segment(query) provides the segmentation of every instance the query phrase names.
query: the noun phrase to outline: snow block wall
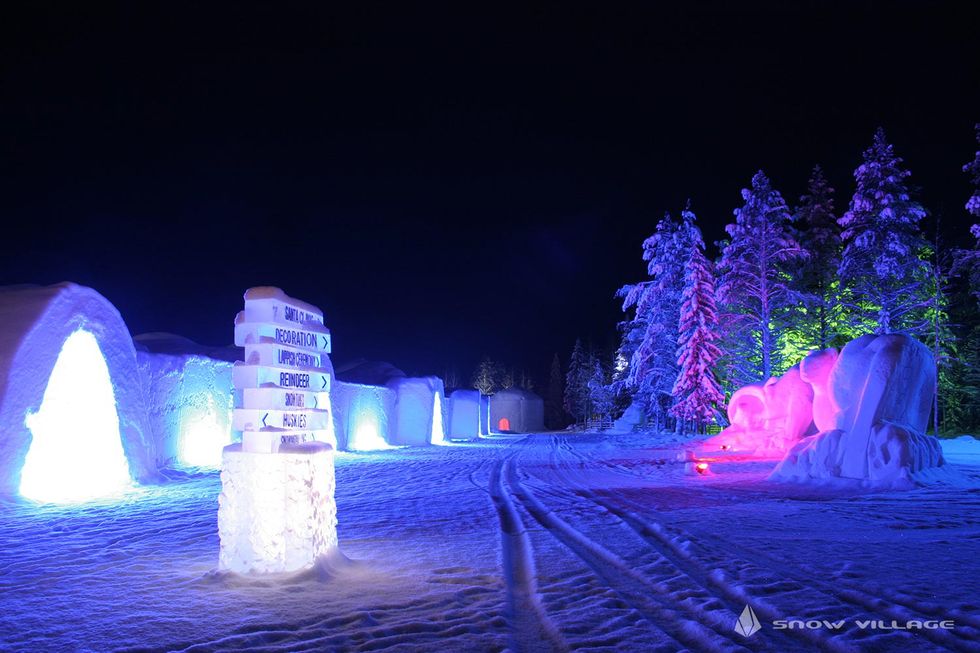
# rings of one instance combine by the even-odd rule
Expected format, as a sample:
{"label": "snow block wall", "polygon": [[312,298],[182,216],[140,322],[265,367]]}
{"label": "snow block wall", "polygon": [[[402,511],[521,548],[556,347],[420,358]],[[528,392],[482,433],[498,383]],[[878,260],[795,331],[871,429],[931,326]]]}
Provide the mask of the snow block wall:
{"label": "snow block wall", "polygon": [[510,388],[496,393],[489,398],[489,418],[491,432],[505,432],[524,433],[544,430],[544,403],[542,398],[531,392],[515,388]]}
{"label": "snow block wall", "polygon": [[[138,481],[149,481],[157,474],[135,348],[129,330],[115,307],[95,290],[71,283],[62,283],[46,287],[10,287],[0,290],[0,452],[0,494],[16,494],[20,488],[22,471],[34,438],[26,418],[40,414],[48,383],[68,339],[79,332],[92,335],[107,368],[118,422],[118,435],[131,479]],[[81,437],[81,428],[76,433],[56,433],[76,439],[50,446],[50,451],[65,458],[66,468],[74,472],[83,461],[78,456],[94,444],[88,435]],[[72,416],[82,421],[85,405],[74,405],[70,396],[65,405],[72,406],[73,416],[60,415],[45,416],[69,421]],[[99,469],[87,469],[79,473],[99,474]]]}
{"label": "snow block wall", "polygon": [[327,443],[314,441],[295,445],[283,445],[275,454],[258,454],[242,451],[241,443],[224,448],[221,474],[222,491],[219,497],[218,528],[221,543],[219,565],[221,569],[242,573],[280,573],[303,569],[337,546],[334,461],[332,446]]}
{"label": "snow block wall", "polygon": [[[417,377],[413,378],[396,378],[389,381],[387,387],[396,393],[393,420],[394,427],[390,444],[418,446],[444,441],[444,433],[433,433],[435,408],[438,404],[440,412],[444,411],[444,388],[442,380],[436,377]],[[440,426],[446,423],[446,415],[442,413],[438,422]]]}
{"label": "snow block wall", "polygon": [[449,413],[449,425],[447,437],[454,440],[468,440],[477,439],[481,433],[480,426],[481,394],[478,390],[456,390],[450,396],[448,401]]}
{"label": "snow block wall", "polygon": [[880,487],[904,487],[944,464],[938,440],[926,433],[933,397],[936,370],[931,351],[912,337],[899,334],[863,336],[847,344],[828,371],[817,365],[817,373],[806,375],[813,380],[818,407],[814,413],[820,432],[802,440],[792,448],[770,476],[775,480],[804,481],[814,479],[854,479]]}
{"label": "snow block wall", "polygon": [[335,432],[339,449],[360,451],[382,449],[388,447],[393,438],[393,429],[392,420],[395,412],[396,392],[386,387],[337,381],[332,389],[331,396]]}
{"label": "snow block wall", "polygon": [[199,466],[218,466],[221,462],[222,448],[232,442],[231,413],[233,406],[232,363],[198,355],[158,354],[145,351],[137,351],[137,358],[144,389],[154,449],[155,463],[160,467]]}

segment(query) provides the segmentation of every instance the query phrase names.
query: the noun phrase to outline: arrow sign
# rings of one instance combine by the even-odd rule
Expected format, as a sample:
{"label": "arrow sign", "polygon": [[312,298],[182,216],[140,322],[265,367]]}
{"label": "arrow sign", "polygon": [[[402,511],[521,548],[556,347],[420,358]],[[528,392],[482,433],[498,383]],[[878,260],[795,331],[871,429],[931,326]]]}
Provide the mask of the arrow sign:
{"label": "arrow sign", "polygon": [[263,322],[267,321],[284,322],[289,322],[300,325],[311,323],[323,324],[324,320],[323,312],[317,307],[297,299],[290,297],[279,289],[266,287],[249,289],[245,295],[245,318],[251,322]]}
{"label": "arrow sign", "polygon": [[287,388],[291,390],[314,391],[327,392],[331,385],[331,376],[323,370],[312,368],[296,368],[264,366],[235,362],[232,373],[234,388],[241,389],[272,387]]}
{"label": "arrow sign", "polygon": [[235,325],[235,346],[245,346],[250,344],[273,343],[317,352],[330,353],[331,347],[330,331],[324,327],[313,324],[307,324],[301,328],[273,323],[261,323],[243,322]]}
{"label": "arrow sign", "polygon": [[249,364],[271,366],[284,366],[322,369],[323,355],[319,353],[315,353],[294,347],[268,342],[263,342],[256,344],[245,344],[245,362]]}
{"label": "arrow sign", "polygon": [[321,409],[309,409],[292,411],[236,408],[233,412],[232,419],[232,429],[239,431],[255,431],[270,428],[300,430],[327,430],[330,426],[330,411]]}
{"label": "arrow sign", "polygon": [[336,443],[331,430],[287,430],[268,428],[263,430],[248,431],[242,432],[242,447],[244,451],[267,453],[275,453],[284,447],[312,442],[326,443],[335,448]]}
{"label": "arrow sign", "polygon": [[319,408],[328,409],[330,405],[328,393],[309,390],[297,390],[290,388],[262,387],[260,388],[245,388],[241,390],[242,396],[242,407],[251,409],[286,410],[318,409]]}

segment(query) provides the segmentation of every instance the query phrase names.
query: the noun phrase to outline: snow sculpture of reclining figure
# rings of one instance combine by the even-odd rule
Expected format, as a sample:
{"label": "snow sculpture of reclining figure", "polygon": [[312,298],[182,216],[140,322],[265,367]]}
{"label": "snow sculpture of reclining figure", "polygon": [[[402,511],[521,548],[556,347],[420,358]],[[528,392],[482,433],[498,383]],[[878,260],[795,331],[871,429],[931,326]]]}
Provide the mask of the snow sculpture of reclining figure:
{"label": "snow sculpture of reclining figure", "polygon": [[812,419],[814,395],[813,388],[802,378],[800,366],[796,365],[782,376],[770,378],[765,384],[753,384],[742,387],[733,394],[728,407],[728,414],[731,425],[706,444],[710,448],[738,451],[750,451],[758,455],[781,455],[801,438],[816,432]]}
{"label": "snow sculpture of reclining figure", "polygon": [[824,384],[820,382],[826,369],[823,364],[814,364],[812,370],[804,360],[804,378],[812,382],[815,398],[813,415],[818,434],[803,439],[789,451],[770,477],[775,480],[795,480],[843,478],[865,481],[877,486],[906,486],[918,472],[943,465],[941,449],[936,439],[925,434],[931,407],[936,371],[931,352],[914,338],[899,334],[863,336],[847,344],[835,361]]}

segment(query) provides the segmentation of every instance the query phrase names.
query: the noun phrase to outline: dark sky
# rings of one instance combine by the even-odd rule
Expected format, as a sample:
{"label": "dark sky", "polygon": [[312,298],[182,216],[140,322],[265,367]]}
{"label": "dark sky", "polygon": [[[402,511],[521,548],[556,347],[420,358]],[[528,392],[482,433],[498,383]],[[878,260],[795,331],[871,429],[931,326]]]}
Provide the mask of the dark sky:
{"label": "dark sky", "polygon": [[877,124],[885,127],[921,189],[920,199],[943,220],[951,238],[966,238],[969,181],[959,168],[974,156],[973,124],[980,120],[980,47],[967,3],[592,3],[587,9],[564,3],[475,11],[466,3],[418,11],[366,3],[73,3],[42,3],[0,15],[0,216],[3,222],[0,284],[74,281],[97,288],[117,306],[133,332],[171,331],[207,344],[227,344],[245,287],[270,284],[322,307],[334,332],[335,362],[359,357],[388,360],[412,373],[441,372],[453,364],[465,378],[483,353],[544,375],[554,351],[566,356],[576,335],[607,346],[620,316],[615,289],[645,274],[639,248],[665,210],[678,211],[690,196],[708,241],[718,240],[753,172],[763,167],[790,203],[797,201],[813,163],[824,165],[844,207],[852,189],[852,173]]}

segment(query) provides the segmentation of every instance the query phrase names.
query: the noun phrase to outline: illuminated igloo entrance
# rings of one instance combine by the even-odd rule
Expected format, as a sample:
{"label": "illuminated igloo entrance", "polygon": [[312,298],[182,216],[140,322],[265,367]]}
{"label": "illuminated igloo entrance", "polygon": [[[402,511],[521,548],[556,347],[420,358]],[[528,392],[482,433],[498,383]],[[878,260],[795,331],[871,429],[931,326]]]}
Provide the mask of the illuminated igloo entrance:
{"label": "illuminated igloo entrance", "polygon": [[114,493],[134,480],[141,482],[154,478],[156,465],[132,339],[116,308],[94,290],[69,283],[45,287],[13,287],[0,289],[0,434],[0,494],[20,494],[37,500],[64,502],[81,501]]}
{"label": "illuminated igloo entrance", "polygon": [[20,492],[23,497],[46,502],[82,501],[114,495],[132,483],[122,447],[114,393],[107,365],[95,337],[86,330],[77,330],[65,341],[47,383],[40,409],[36,414],[28,412],[25,422],[32,434],[32,440],[21,474]]}

